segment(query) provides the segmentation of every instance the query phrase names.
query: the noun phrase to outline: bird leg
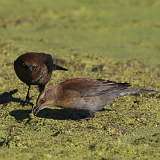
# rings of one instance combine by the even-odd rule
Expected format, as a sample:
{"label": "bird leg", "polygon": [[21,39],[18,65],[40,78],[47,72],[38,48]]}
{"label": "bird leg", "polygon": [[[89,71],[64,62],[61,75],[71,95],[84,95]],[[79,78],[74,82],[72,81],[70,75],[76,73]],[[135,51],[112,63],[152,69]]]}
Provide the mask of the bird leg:
{"label": "bird leg", "polygon": [[30,100],[29,92],[31,87],[29,84],[27,93],[26,97],[26,101]]}
{"label": "bird leg", "polygon": [[29,95],[31,94],[29,94],[31,86],[29,84],[28,89],[25,101],[22,102],[22,104],[23,106],[27,104],[29,104],[34,105],[30,102],[31,98]]}

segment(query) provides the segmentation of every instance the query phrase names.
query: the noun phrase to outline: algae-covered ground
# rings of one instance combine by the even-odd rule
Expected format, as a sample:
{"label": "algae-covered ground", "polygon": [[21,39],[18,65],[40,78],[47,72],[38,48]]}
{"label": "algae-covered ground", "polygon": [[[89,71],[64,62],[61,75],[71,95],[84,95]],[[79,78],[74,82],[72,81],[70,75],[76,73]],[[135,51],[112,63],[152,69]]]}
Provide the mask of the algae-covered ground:
{"label": "algae-covered ground", "polygon": [[[119,98],[110,105],[105,107],[105,111],[96,113],[95,118],[88,120],[75,120],[69,111],[54,109],[43,110],[37,118],[31,114],[31,106],[21,106],[18,101],[20,98],[24,100],[27,89],[26,85],[19,81],[14,72],[13,67],[13,62],[16,57],[27,51],[42,51],[50,53],[62,59],[61,63],[70,70],[67,72],[54,72],[50,83],[58,83],[70,77],[87,77],[108,79],[120,82],[129,82],[132,86],[139,87],[154,88],[160,91],[160,23],[159,19],[160,11],[160,0],[9,0],[0,0],[0,103],[0,159],[5,160],[67,160],[71,159],[76,160],[126,160],[130,159],[141,160],[159,159],[160,155],[160,95],[150,95],[130,96]],[[31,94],[34,103],[38,94],[37,89],[33,87]],[[11,96],[8,92],[18,88],[18,92]]]}

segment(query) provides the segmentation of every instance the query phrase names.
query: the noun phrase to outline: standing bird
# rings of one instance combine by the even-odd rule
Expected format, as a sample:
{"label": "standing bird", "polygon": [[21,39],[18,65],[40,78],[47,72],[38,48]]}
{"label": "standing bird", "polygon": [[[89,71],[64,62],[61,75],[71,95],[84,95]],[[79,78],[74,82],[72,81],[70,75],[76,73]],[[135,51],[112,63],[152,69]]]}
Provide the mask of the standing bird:
{"label": "standing bird", "polygon": [[14,62],[14,69],[16,74],[20,80],[28,85],[28,91],[26,97],[25,103],[29,103],[30,99],[29,93],[31,85],[38,85],[39,91],[40,93],[44,90],[45,86],[51,78],[52,72],[52,71],[57,70],[62,70],[67,71],[67,69],[60,66],[55,63],[54,64],[54,60],[50,54],[40,53],[32,52],[28,52],[24,54],[19,56]]}
{"label": "standing bird", "polygon": [[136,95],[142,93],[157,93],[158,91],[151,90],[147,89],[132,88],[129,83],[117,83],[112,81],[106,80],[100,80],[85,78],[72,78],[74,79],[70,79],[66,80],[55,86],[51,86],[46,87],[44,91],[40,94],[37,100],[36,105],[33,109],[33,114],[35,115],[41,110],[47,107],[51,107],[58,106],[64,108],[68,108],[78,110],[84,110],[89,112],[91,117],[94,116],[94,112],[99,111],[103,109],[105,105],[110,103],[116,98],[121,96],[132,95]]}

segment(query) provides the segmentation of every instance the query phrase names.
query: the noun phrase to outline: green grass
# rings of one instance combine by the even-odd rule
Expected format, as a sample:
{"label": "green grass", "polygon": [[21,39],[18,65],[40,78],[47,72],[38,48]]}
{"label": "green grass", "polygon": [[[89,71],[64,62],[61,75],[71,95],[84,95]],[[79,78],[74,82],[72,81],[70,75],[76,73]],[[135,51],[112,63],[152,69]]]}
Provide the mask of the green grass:
{"label": "green grass", "polygon": [[[56,56],[65,60],[63,65],[69,68],[69,72],[55,72],[50,83],[57,83],[70,77],[87,77],[108,79],[120,82],[129,82],[136,87],[150,87],[160,90],[160,24],[159,20],[160,8],[160,2],[157,0],[72,0],[11,0],[13,1],[0,0],[0,63],[1,67],[0,72],[0,93],[12,90],[18,87],[18,91],[13,97],[25,98],[27,87],[19,81],[14,72],[13,67],[13,62],[16,57],[27,51],[42,51],[51,53]],[[86,159],[109,160],[134,159],[157,160],[160,156],[160,106],[159,95],[155,96],[142,95],[138,97],[129,96],[117,99],[112,105],[106,107],[105,111],[97,113],[95,119],[77,121],[69,119],[61,120],[55,118],[43,117],[35,117],[29,113],[30,106],[22,107],[20,104],[13,102],[6,105],[0,105],[0,159],[5,160],[13,159],[18,160],[52,160],[56,159],[61,160],[79,160]],[[37,90],[33,88],[32,92],[34,103],[38,94]],[[98,68],[94,73],[92,68],[102,63],[103,69]]]}

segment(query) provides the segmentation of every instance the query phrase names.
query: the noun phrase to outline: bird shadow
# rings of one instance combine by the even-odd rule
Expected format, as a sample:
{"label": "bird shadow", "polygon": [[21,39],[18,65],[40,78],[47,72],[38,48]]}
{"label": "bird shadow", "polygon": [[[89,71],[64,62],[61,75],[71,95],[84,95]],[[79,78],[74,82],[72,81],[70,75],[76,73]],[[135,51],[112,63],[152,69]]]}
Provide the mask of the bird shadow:
{"label": "bird shadow", "polygon": [[[87,111],[79,111],[71,109],[54,109],[46,108],[40,111],[39,112],[36,116],[42,118],[58,120],[79,120],[92,118],[90,116],[90,113]],[[16,117],[14,118],[18,121],[23,121],[25,119],[30,119],[30,113],[33,111],[29,110],[25,110],[19,109],[18,110],[14,110],[9,113],[11,116]]]}
{"label": "bird shadow", "polygon": [[19,110],[14,110],[9,113],[10,115],[14,117],[18,122],[19,120],[19,122],[24,120],[25,119],[30,119],[30,112],[31,114],[32,110],[27,110],[17,109]]}
{"label": "bird shadow", "polygon": [[91,116],[89,112],[84,110],[67,109],[54,109],[46,108],[42,110],[36,115],[38,117],[50,119],[63,120],[78,120],[87,119],[91,118]]}
{"label": "bird shadow", "polygon": [[[13,97],[14,94],[18,92],[18,89],[12,89],[14,90],[4,92],[0,94],[0,105],[7,105],[8,103],[15,102],[20,104],[24,104],[25,101],[20,98]],[[30,102],[27,104],[32,105],[34,105]]]}
{"label": "bird shadow", "polygon": [[[63,109],[65,108],[57,109],[46,108],[44,109],[39,111],[39,112],[36,116],[38,117],[50,119],[61,120],[88,120],[92,118],[94,118],[94,113],[92,114],[87,110],[78,110],[69,108],[67,109],[68,108]],[[108,111],[112,111],[109,109],[103,109],[97,112],[102,112],[107,110]]]}

